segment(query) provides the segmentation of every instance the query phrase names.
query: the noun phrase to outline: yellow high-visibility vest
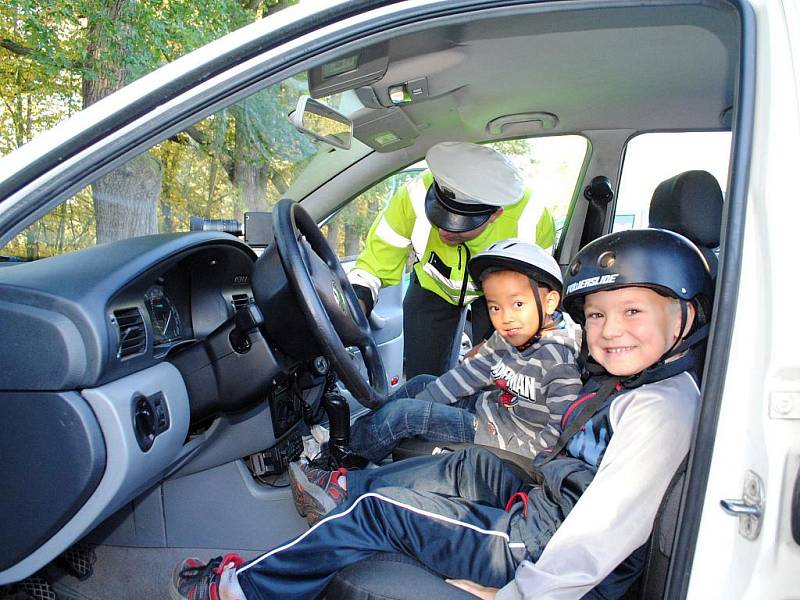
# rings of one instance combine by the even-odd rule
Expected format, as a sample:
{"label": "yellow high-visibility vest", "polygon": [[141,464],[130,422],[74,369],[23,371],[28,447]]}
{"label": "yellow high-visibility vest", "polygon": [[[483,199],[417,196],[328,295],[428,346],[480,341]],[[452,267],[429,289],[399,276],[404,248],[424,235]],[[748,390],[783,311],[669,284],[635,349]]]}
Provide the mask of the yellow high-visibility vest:
{"label": "yellow high-visibility vest", "polygon": [[433,182],[433,175],[427,169],[416,179],[396,192],[385,209],[377,217],[369,230],[364,249],[358,257],[350,276],[351,282],[371,288],[375,300],[379,288],[400,283],[409,247],[413,249],[416,260],[414,269],[421,286],[455,305],[459,304],[464,278],[468,279],[464,295],[465,305],[482,294],[466,273],[467,258],[476,255],[495,242],[514,237],[532,240],[543,249],[552,250],[555,238],[555,222],[544,204],[531,201],[531,191],[527,186],[521,201],[505,207],[503,213],[476,238],[455,246],[448,246],[441,241],[437,228],[432,226],[425,215],[424,202],[428,189]]}

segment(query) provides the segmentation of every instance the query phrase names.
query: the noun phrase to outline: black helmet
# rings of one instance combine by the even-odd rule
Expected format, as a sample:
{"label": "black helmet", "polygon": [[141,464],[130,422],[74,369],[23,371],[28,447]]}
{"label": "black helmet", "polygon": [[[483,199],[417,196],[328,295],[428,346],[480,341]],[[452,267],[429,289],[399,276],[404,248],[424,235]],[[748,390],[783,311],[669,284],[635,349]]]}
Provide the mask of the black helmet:
{"label": "black helmet", "polygon": [[590,293],[632,286],[649,288],[664,295],[693,303],[697,313],[696,323],[701,324],[707,322],[713,295],[713,284],[708,263],[696,246],[682,235],[662,229],[640,229],[612,233],[596,239],[579,251],[570,264],[566,274],[563,306],[577,322],[584,323],[583,306],[584,297]]}

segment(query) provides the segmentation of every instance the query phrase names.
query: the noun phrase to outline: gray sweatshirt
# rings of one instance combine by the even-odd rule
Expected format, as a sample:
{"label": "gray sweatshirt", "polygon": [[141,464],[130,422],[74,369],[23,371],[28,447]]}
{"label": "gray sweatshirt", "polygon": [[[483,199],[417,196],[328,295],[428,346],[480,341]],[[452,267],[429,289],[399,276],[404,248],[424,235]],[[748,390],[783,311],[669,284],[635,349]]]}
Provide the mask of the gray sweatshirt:
{"label": "gray sweatshirt", "polygon": [[565,314],[555,326],[545,331],[538,342],[521,351],[507,342],[495,331],[477,353],[430,384],[416,398],[446,403],[452,403],[476,393],[476,428],[475,443],[503,449],[531,457],[540,451],[554,445],[560,432],[560,418],[581,388],[580,371],[576,363],[581,341],[581,328]]}

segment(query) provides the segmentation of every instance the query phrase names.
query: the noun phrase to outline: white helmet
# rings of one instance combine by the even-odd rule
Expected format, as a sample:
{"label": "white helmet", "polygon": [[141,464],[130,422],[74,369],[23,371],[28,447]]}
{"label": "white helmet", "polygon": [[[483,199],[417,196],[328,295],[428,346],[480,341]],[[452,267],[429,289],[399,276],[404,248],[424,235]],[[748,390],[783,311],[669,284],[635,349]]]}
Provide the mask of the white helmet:
{"label": "white helmet", "polygon": [[481,276],[488,267],[500,267],[525,274],[535,281],[561,293],[563,282],[561,271],[559,266],[553,257],[540,247],[532,242],[516,238],[510,238],[493,244],[470,260],[468,267],[469,274],[475,283],[480,286]]}

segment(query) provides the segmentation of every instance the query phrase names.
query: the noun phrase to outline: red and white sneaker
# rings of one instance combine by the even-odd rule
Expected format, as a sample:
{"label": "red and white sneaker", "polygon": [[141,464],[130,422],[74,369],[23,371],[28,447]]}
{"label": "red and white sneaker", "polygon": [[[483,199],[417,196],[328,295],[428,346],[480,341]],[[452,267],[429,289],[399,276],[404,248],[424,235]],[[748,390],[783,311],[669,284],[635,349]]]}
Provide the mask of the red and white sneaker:
{"label": "red and white sneaker", "polygon": [[347,498],[346,481],[347,468],[340,468],[335,471],[329,471],[314,467],[306,462],[295,461],[289,464],[289,474],[294,502],[299,514],[305,517],[310,526],[314,525],[326,514],[344,502]]}
{"label": "red and white sneaker", "polygon": [[235,569],[245,562],[238,554],[231,553],[221,557],[217,557],[206,563],[197,558],[187,558],[180,562],[173,571],[170,589],[172,600],[220,600],[219,583],[223,570],[228,564],[232,564]]}

